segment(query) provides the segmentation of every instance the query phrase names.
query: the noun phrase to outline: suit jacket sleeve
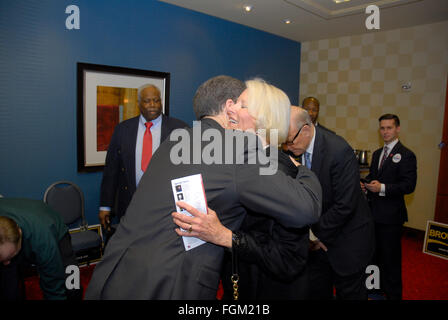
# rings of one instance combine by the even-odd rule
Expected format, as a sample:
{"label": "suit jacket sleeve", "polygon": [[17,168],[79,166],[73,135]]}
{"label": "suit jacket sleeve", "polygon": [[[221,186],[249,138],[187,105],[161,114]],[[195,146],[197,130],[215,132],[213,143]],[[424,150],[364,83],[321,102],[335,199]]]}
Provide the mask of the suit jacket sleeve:
{"label": "suit jacket sleeve", "polygon": [[117,126],[113,134],[107,151],[105,164],[101,186],[100,202],[100,206],[106,206],[113,207],[115,200],[116,192],[118,185],[119,172],[120,164],[119,143],[121,134],[120,126]]}
{"label": "suit jacket sleeve", "polygon": [[341,228],[351,217],[355,213],[361,193],[359,172],[355,157],[350,147],[347,144],[342,151],[335,155],[330,166],[330,177],[321,179],[331,179],[322,183],[328,184],[331,189],[325,197],[330,197],[329,201],[329,205],[323,213],[318,223],[312,227],[313,233],[325,244],[330,244],[338,234]]}
{"label": "suit jacket sleeve", "polygon": [[398,176],[395,183],[385,183],[385,191],[386,197],[391,196],[400,196],[411,193],[415,190],[417,177],[417,168],[416,157],[413,152],[408,151],[408,152],[402,154],[401,164],[398,168]]}
{"label": "suit jacket sleeve", "polygon": [[259,166],[249,165],[238,165],[235,176],[237,192],[240,197],[240,202],[251,211],[266,215],[273,218],[282,225],[289,228],[299,228],[316,223],[321,213],[322,190],[319,182],[315,174],[303,166],[299,166],[297,175],[295,179],[287,176],[282,172],[278,172],[273,175],[260,175]]}

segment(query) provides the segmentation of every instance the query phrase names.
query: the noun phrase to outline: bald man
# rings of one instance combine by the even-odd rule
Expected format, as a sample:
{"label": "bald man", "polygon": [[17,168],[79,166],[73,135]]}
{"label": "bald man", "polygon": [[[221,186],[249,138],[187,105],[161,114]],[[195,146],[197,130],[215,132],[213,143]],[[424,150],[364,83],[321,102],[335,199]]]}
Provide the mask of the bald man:
{"label": "bald man", "polygon": [[[140,112],[139,116],[123,121],[116,126],[107,152],[106,160],[101,187],[99,219],[104,229],[110,222],[111,211],[115,208],[118,221],[124,215],[135,191],[144,172],[142,161],[146,152],[143,150],[145,132],[149,131],[151,135],[152,149],[148,151],[151,155],[155,153],[159,146],[170,134],[174,129],[188,127],[186,123],[178,119],[166,116],[162,112],[162,107],[161,96],[159,88],[152,84],[148,84],[138,88],[138,105]],[[149,128],[146,127],[150,124]]]}
{"label": "bald man", "polygon": [[314,234],[318,239],[312,242],[308,265],[309,277],[310,299],[333,299],[333,287],[336,287],[336,298],[347,300],[367,300],[367,291],[365,285],[365,270],[373,254],[374,238],[373,221],[367,201],[363,194],[361,189],[358,163],[351,147],[343,138],[322,128],[314,125],[307,111],[302,108],[292,106],[290,126],[287,143],[288,150],[300,159],[303,164],[316,174],[322,187],[323,194],[322,205],[322,213],[318,222],[311,227]]}

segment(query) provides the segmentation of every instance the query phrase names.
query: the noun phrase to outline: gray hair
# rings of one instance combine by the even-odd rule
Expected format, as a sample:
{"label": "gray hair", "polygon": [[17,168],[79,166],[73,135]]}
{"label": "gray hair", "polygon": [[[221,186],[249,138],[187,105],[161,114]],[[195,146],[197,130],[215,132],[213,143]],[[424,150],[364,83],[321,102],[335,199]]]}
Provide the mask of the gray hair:
{"label": "gray hair", "polygon": [[142,100],[141,99],[141,92],[147,88],[151,88],[149,87],[156,89],[159,93],[159,97],[161,92],[159,88],[153,84],[145,84],[141,86],[138,89],[138,101]]}
{"label": "gray hair", "polygon": [[296,106],[291,106],[294,107],[299,112],[295,118],[294,117],[295,123],[298,129],[299,128],[306,124],[311,126],[313,124],[311,118],[309,114],[304,108]]}
{"label": "gray hair", "polygon": [[217,115],[222,111],[227,100],[232,99],[235,103],[242,92],[246,89],[246,85],[241,81],[232,77],[224,75],[220,75],[209,79],[200,85],[195,94],[193,100],[193,108],[197,119],[201,119],[205,116],[213,116]]}

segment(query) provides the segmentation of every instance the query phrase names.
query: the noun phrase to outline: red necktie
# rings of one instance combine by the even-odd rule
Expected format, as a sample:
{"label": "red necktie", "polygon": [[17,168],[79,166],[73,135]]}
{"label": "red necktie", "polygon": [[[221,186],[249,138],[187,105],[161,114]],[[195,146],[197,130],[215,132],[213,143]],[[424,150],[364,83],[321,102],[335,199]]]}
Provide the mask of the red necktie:
{"label": "red necktie", "polygon": [[154,124],[150,121],[145,123],[146,129],[143,139],[142,157],[141,164],[141,170],[145,172],[148,165],[151,159],[152,155],[152,136],[150,128]]}

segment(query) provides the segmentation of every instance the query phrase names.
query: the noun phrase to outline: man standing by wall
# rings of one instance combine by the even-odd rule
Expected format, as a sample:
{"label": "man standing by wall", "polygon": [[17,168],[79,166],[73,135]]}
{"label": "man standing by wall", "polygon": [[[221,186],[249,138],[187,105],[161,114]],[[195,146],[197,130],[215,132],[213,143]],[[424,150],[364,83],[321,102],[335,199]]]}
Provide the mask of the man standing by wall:
{"label": "man standing by wall", "polygon": [[108,149],[101,187],[101,193],[99,219],[104,229],[109,224],[111,211],[117,202],[116,213],[118,220],[124,215],[135,191],[148,165],[152,155],[174,129],[188,127],[186,123],[180,120],[163,115],[160,91],[156,86],[149,84],[138,88],[138,104],[141,115],[122,122],[115,129]]}
{"label": "man standing by wall", "polygon": [[365,179],[371,183],[361,183],[362,189],[367,190],[371,208],[375,223],[376,241],[376,249],[375,258],[380,270],[381,278],[381,287],[385,294],[387,299],[402,299],[401,258],[401,237],[403,223],[407,221],[407,211],[403,195],[412,193],[415,189],[417,177],[416,155],[399,141],[400,123],[398,116],[391,114],[384,114],[379,119],[379,130],[384,142],[384,147],[373,152],[370,173]]}
{"label": "man standing by wall", "polygon": [[303,100],[302,104],[302,108],[306,110],[309,114],[311,118],[311,120],[315,127],[320,127],[334,133],[333,131],[321,125],[321,124],[317,122],[319,114],[320,107],[320,103],[318,99],[314,97],[308,97]]}

